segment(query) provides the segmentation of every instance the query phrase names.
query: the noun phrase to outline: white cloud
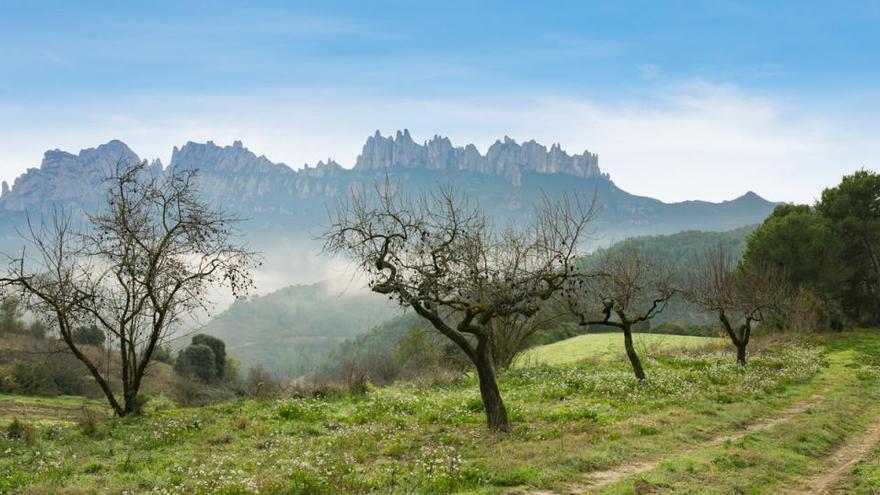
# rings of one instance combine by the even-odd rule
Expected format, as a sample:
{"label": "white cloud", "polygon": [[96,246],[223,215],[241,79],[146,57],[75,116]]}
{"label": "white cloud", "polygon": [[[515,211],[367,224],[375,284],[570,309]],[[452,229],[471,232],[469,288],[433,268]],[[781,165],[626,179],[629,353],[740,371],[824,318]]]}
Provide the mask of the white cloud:
{"label": "white cloud", "polygon": [[318,90],[292,89],[243,95],[144,95],[132,98],[117,98],[40,108],[0,108],[0,174],[8,180],[28,167],[37,165],[44,150],[57,147],[73,151],[119,137],[143,156],[169,158],[172,147],[190,140],[227,144],[238,138],[254,151],[296,167],[330,157],[350,167],[366,137],[378,128],[387,133],[407,127],[418,141],[436,134],[448,135],[457,145],[473,142],[483,150],[505,133],[519,140],[534,138],[546,144],[559,141],[568,152],[592,151],[600,154],[600,165],[618,185],[629,191],[670,201],[693,199],[724,200],[752,190],[774,200],[811,201],[825,187],[836,183],[841,175],[862,166],[876,165],[880,156],[880,144],[874,138],[880,129],[867,115],[878,99],[853,105],[853,112],[865,112],[861,118],[833,107],[832,103],[799,102],[756,95],[733,86],[694,81],[674,84],[664,83],[624,100],[606,101],[574,96],[535,97],[524,91],[460,93],[452,97],[411,94],[405,98],[330,89]]}

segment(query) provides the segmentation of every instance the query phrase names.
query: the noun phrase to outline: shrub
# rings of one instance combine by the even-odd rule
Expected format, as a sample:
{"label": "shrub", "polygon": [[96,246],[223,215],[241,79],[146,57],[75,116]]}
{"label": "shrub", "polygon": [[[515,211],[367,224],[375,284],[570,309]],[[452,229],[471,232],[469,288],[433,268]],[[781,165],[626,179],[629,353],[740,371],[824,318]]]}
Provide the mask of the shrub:
{"label": "shrub", "polygon": [[223,377],[224,383],[233,388],[242,392],[241,364],[233,357],[227,354],[225,361],[225,365]]}
{"label": "shrub", "polygon": [[19,333],[26,333],[26,325],[21,319],[21,313],[20,302],[18,298],[14,296],[4,297],[0,305],[0,332]]}
{"label": "shrub", "polygon": [[368,390],[368,382],[366,373],[357,366],[353,364],[349,364],[345,369],[344,384],[346,389],[350,394],[357,395],[364,395]]}
{"label": "shrub", "polygon": [[75,343],[83,345],[98,346],[103,346],[106,340],[106,336],[103,330],[102,330],[93,324],[93,325],[79,327],[74,329],[72,333],[72,337]]}
{"label": "shrub", "polygon": [[48,368],[37,363],[26,361],[17,361],[13,366],[12,374],[19,392],[26,395],[59,395],[61,392],[54,382]]}
{"label": "shrub", "polygon": [[277,398],[281,393],[283,389],[282,383],[264,368],[259,365],[250,369],[248,375],[245,385],[245,390],[248,395],[253,398],[262,399]]}
{"label": "shrub", "polygon": [[78,422],[79,427],[84,436],[95,438],[99,436],[99,432],[98,423],[93,412],[87,408],[82,408],[82,415]]}
{"label": "shrub", "polygon": [[36,432],[33,426],[27,423],[20,421],[16,418],[8,425],[6,434],[7,438],[14,440],[20,440],[28,444],[33,444],[36,438]]}
{"label": "shrub", "polygon": [[167,345],[160,346],[154,351],[153,358],[156,361],[161,362],[172,365],[175,364],[175,360],[173,356],[171,347]]}
{"label": "shrub", "polygon": [[328,406],[326,402],[318,400],[298,399],[294,398],[283,401],[278,404],[278,416],[285,420],[319,421],[326,418]]}
{"label": "shrub", "polygon": [[12,371],[5,367],[0,367],[0,393],[14,393],[18,391],[18,388]]}
{"label": "shrub", "polygon": [[94,395],[95,389],[94,385],[75,362],[73,356],[57,356],[59,357],[40,362],[30,361],[17,361],[13,366],[11,374],[16,385],[17,392],[26,395]]}
{"label": "shrub", "polygon": [[223,378],[225,373],[226,357],[225,343],[221,339],[205,334],[198,334],[192,337],[192,346],[204,345],[210,348],[213,352],[215,363],[215,372],[217,378]]}
{"label": "shrub", "polygon": [[209,346],[202,344],[193,344],[182,350],[178,356],[175,366],[175,371],[182,376],[195,376],[207,382],[217,378],[216,360],[213,350]]}
{"label": "shrub", "polygon": [[48,331],[47,325],[40,320],[36,320],[29,325],[27,332],[29,335],[36,339],[44,339]]}

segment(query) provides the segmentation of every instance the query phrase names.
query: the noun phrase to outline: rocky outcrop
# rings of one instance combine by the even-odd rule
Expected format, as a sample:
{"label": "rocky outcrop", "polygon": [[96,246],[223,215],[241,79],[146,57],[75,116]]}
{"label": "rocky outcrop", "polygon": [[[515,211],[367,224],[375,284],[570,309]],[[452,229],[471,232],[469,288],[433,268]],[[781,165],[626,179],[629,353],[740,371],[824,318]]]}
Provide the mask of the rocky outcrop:
{"label": "rocky outcrop", "polygon": [[[31,168],[16,179],[11,187],[4,182],[0,203],[5,210],[20,211],[32,209],[41,210],[58,204],[90,202],[103,194],[105,187],[105,179],[110,176],[116,166],[139,161],[139,157],[121,141],[114,140],[95,148],[91,148],[80,151],[77,155],[56,149],[46,152],[39,168]],[[156,159],[148,169],[148,173],[158,175],[162,174],[162,164]]]}
{"label": "rocky outcrop", "polygon": [[[407,129],[392,137],[383,137],[378,131],[368,139],[352,171],[329,159],[296,171],[282,163],[275,163],[250,151],[239,140],[228,146],[220,146],[211,141],[204,143],[189,142],[173,149],[169,169],[199,169],[201,190],[208,196],[231,206],[253,203],[265,208],[275,200],[335,195],[348,189],[345,182],[355,180],[354,176],[395,167],[414,170],[421,169],[437,171],[464,171],[494,177],[514,186],[521,186],[523,173],[564,174],[582,178],[606,177],[599,171],[597,155],[588,152],[578,155],[569,155],[556,143],[549,149],[533,140],[520,144],[507,137],[494,143],[483,156],[472,143],[463,147],[455,147],[448,138],[436,135],[421,145],[413,140]],[[134,162],[141,159],[121,141],[115,140],[95,148],[83,150],[76,155],[59,150],[47,151],[40,167],[30,169],[10,186],[4,183],[0,197],[0,204],[5,210],[19,211],[64,202],[91,201],[103,192],[102,182],[117,164]],[[162,163],[157,160],[149,166],[149,173],[159,176],[163,173]]]}
{"label": "rocky outcrop", "polygon": [[[493,143],[483,155],[471,144],[458,148],[446,137],[437,136],[419,145],[406,130],[389,138],[377,133],[368,139],[353,169],[346,169],[331,159],[297,170],[252,153],[239,140],[228,146],[189,142],[173,151],[169,170],[199,169],[198,185],[207,199],[233,213],[252,221],[251,225],[266,232],[272,229],[294,238],[326,220],[327,206],[353,189],[369,188],[388,177],[413,193],[431,191],[439,184],[448,185],[476,199],[490,218],[506,221],[531,216],[531,206],[542,200],[544,194],[558,195],[576,191],[596,194],[603,210],[599,220],[603,234],[615,238],[637,234],[673,232],[684,229],[726,229],[761,221],[775,206],[752,193],[722,204],[691,201],[671,205],[649,198],[634,196],[622,191],[599,169],[597,155],[587,152],[570,156],[557,143],[548,148],[532,140],[520,144],[508,137]],[[57,150],[47,152],[40,167],[28,170],[11,185],[4,184],[0,193],[0,222],[22,222],[22,212],[52,211],[58,204],[89,210],[100,204],[105,187],[103,181],[117,164],[139,161],[138,156],[118,140],[73,154]],[[166,173],[158,159],[146,171],[156,177]],[[16,232],[12,223],[0,224],[0,242],[3,231]]]}
{"label": "rocky outcrop", "polygon": [[484,156],[471,144],[464,147],[455,147],[448,138],[435,135],[432,139],[420,145],[413,140],[407,129],[392,137],[383,137],[379,131],[369,138],[357,160],[354,170],[369,171],[396,167],[451,171],[465,171],[483,174],[496,175],[515,185],[521,185],[522,174],[530,172],[545,174],[566,174],[581,178],[602,177],[598,164],[598,155],[586,151],[579,155],[569,155],[556,143],[549,149],[533,140],[520,144],[506,136],[492,145]]}

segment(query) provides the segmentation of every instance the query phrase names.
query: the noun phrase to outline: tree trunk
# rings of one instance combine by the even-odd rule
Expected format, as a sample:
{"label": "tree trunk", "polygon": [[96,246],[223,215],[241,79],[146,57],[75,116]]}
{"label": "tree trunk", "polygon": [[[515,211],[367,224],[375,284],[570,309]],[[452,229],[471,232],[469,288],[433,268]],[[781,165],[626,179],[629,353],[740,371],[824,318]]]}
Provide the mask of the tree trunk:
{"label": "tree trunk", "polygon": [[474,363],[476,367],[478,376],[481,395],[482,400],[486,414],[489,430],[505,432],[509,431],[509,426],[506,409],[503,402],[497,383],[489,346],[479,346],[476,355],[476,359]]}
{"label": "tree trunk", "polygon": [[627,356],[632,366],[635,376],[639,380],[644,380],[646,377],[639,358],[634,348],[631,332],[629,328],[624,327],[623,329],[625,341],[625,347]]}
{"label": "tree trunk", "polygon": [[114,411],[116,415],[121,417],[125,415],[124,409],[117,400],[107,380],[101,375],[100,371],[92,362],[77,346],[73,341],[69,324],[61,324],[63,316],[57,315],[60,329],[60,335],[67,346],[77,359],[85,365],[97,383],[104,393],[111,407]]}
{"label": "tree trunk", "polygon": [[138,415],[141,413],[140,408],[138,402],[138,396],[139,392],[138,389],[129,386],[127,390],[124,391],[124,412],[126,416],[131,414]]}
{"label": "tree trunk", "polygon": [[747,342],[742,342],[737,344],[736,343],[737,353],[737,361],[739,365],[744,366],[746,365],[746,356]]}

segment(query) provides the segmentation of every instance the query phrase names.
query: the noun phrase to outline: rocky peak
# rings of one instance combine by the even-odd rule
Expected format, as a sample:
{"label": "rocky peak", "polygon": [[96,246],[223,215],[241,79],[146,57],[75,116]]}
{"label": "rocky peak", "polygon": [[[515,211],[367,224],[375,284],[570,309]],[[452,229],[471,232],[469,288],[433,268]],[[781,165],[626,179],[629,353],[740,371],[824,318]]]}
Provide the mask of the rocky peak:
{"label": "rocky peak", "polygon": [[[126,145],[117,139],[93,148],[81,150],[77,155],[56,149],[45,152],[40,168],[31,168],[16,179],[10,188],[8,184],[3,187],[2,202],[5,209],[20,211],[36,205],[39,209],[52,202],[78,202],[95,198],[104,191],[104,180],[112,174],[116,166],[136,163],[141,159]],[[151,167],[150,172],[156,173],[156,169]],[[157,171],[161,174],[161,163]]]}
{"label": "rocky peak", "polygon": [[307,177],[332,177],[337,176],[345,171],[343,167],[329,157],[326,163],[323,161],[319,161],[315,167],[311,167],[307,164],[298,172]]}
{"label": "rocky peak", "polygon": [[264,156],[258,156],[243,145],[241,141],[234,141],[231,146],[218,146],[212,140],[205,143],[197,143],[189,141],[182,148],[174,147],[170,164],[171,169],[198,169],[202,174],[223,173],[253,173],[262,174],[292,170],[282,163],[277,164],[272,162]]}
{"label": "rocky peak", "polygon": [[458,170],[484,174],[498,175],[515,184],[519,185],[523,173],[531,172],[549,174],[561,173],[583,178],[602,176],[598,164],[598,155],[586,151],[580,155],[568,155],[557,142],[549,149],[533,140],[520,144],[508,136],[496,141],[483,156],[472,143],[464,147],[455,147],[448,138],[437,135],[422,145],[416,144],[407,129],[396,132],[394,137],[383,137],[378,130],[368,139],[356,161],[355,170],[378,170],[391,167],[420,168],[439,170]]}

